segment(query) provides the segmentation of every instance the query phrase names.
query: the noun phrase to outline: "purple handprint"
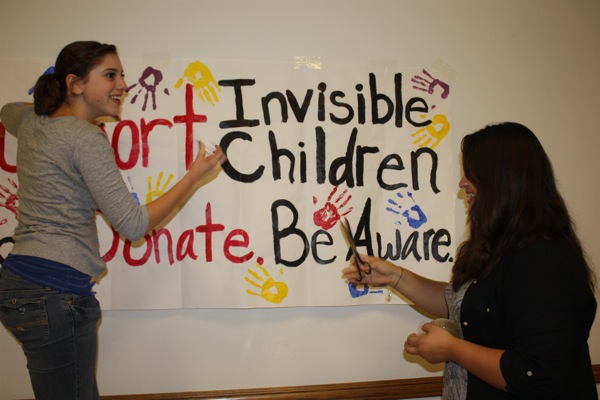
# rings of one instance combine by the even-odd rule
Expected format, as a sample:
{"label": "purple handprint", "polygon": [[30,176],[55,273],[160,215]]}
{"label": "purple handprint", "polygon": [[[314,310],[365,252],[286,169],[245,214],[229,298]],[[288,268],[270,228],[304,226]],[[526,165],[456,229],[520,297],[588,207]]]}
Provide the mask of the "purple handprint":
{"label": "purple handprint", "polygon": [[[138,80],[138,83],[132,85],[127,88],[127,91],[129,91],[139,84],[140,88],[131,100],[131,104],[135,103],[140,93],[145,90],[144,97],[144,102],[142,106],[142,111],[146,110],[148,99],[151,95],[152,103],[152,109],[156,110],[157,107],[156,102],[156,89],[163,79],[163,75],[160,71],[148,66],[144,71]],[[166,87],[163,92],[169,96],[169,92]]]}
{"label": "purple handprint", "polygon": [[423,78],[422,76],[416,75],[410,80],[417,85],[412,88],[419,90],[424,91],[432,95],[436,86],[440,86],[442,89],[441,99],[445,99],[448,97],[450,89],[448,84],[437,79],[432,76],[424,69],[421,71],[430,79]]}

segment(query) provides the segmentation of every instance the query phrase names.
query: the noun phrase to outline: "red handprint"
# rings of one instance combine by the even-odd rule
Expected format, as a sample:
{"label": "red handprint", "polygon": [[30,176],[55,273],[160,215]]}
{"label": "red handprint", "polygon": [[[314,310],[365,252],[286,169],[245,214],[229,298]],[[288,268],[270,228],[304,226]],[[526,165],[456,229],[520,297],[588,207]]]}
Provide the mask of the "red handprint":
{"label": "red handprint", "polygon": [[[352,197],[351,195],[347,195],[347,188],[332,202],[333,195],[337,192],[338,188],[336,185],[331,191],[323,208],[314,212],[313,219],[315,225],[319,226],[326,230],[327,230],[334,226],[342,216],[349,214],[353,208],[351,207],[345,211],[340,210],[346,206]],[[314,196],[313,199],[314,204],[316,204],[317,200]]]}
{"label": "red handprint", "polygon": [[14,192],[11,192],[11,189],[3,185],[0,185],[0,207],[4,207],[9,211],[17,218],[18,216],[18,196],[16,192],[17,188],[17,184],[12,180],[8,178],[8,181],[14,190]]}

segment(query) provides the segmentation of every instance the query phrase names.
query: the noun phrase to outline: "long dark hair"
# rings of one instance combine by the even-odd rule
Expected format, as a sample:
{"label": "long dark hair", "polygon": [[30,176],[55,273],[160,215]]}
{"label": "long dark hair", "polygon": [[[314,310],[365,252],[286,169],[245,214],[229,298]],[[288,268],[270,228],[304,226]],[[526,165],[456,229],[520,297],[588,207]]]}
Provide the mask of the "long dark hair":
{"label": "long dark hair", "polygon": [[66,79],[67,75],[72,74],[84,80],[91,70],[108,54],[118,54],[115,45],[103,44],[93,41],[78,41],[65,46],[58,55],[54,67],[54,72],[40,76],[34,88],[34,109],[37,115],[49,115],[56,111],[67,99],[67,92]]}
{"label": "long dark hair", "polygon": [[585,255],[564,201],[557,188],[551,163],[540,142],[530,129],[518,123],[508,122],[489,126],[464,137],[461,144],[464,175],[476,187],[476,195],[468,213],[469,238],[459,246],[453,272],[453,286],[456,290],[469,279],[481,279],[488,275],[507,252],[523,247],[537,238],[556,239],[562,238],[568,243],[579,258],[580,264],[585,267],[591,290],[595,288],[594,275],[586,260]]}

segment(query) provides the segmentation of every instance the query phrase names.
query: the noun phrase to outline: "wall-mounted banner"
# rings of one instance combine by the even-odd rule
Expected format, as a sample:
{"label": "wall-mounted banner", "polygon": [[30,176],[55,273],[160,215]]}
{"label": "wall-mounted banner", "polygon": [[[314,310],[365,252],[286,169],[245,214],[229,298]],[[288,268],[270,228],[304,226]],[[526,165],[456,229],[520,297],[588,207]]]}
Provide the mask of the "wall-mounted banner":
{"label": "wall-mounted banner", "polygon": [[[212,60],[206,59],[173,60],[122,59],[129,88],[120,121],[106,123],[104,129],[116,155],[116,161],[134,197],[143,205],[160,195],[182,175],[197,153],[200,139],[209,147],[219,143],[229,157],[219,174],[211,178],[164,225],[148,234],[144,240],[133,243],[120,237],[98,216],[101,251],[109,269],[96,288],[104,309],[231,308],[355,305],[387,303],[387,288],[347,285],[340,272],[348,264],[349,252],[339,227],[340,218],[348,218],[360,252],[381,256],[434,279],[448,279],[455,250],[454,215],[457,188],[452,178],[453,162],[451,139],[450,86],[427,69],[404,69],[390,65],[334,65]],[[10,251],[10,238],[15,227],[18,203],[15,158],[17,139],[0,128],[0,232],[2,257]],[[1,101],[31,100],[30,90],[38,76],[52,65],[46,60],[1,60]],[[403,303],[393,295],[391,303]]]}

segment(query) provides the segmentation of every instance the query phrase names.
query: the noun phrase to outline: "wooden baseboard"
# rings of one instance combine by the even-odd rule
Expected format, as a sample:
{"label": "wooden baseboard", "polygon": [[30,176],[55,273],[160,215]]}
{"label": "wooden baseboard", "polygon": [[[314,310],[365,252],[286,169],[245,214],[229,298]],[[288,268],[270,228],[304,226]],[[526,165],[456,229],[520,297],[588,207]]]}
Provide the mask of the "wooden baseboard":
{"label": "wooden baseboard", "polygon": [[[339,384],[282,387],[191,392],[135,395],[102,396],[102,400],[251,400],[356,400],[379,399],[383,400],[412,399],[441,396],[442,377],[430,377],[428,378],[421,378]],[[600,385],[600,364],[592,366],[596,383]]]}
{"label": "wooden baseboard", "polygon": [[430,378],[421,378],[339,384],[316,385],[247,389],[157,394],[113,396],[103,396],[102,400],[226,400],[329,400],[346,400],[387,399],[391,400],[400,399],[408,399],[441,396],[442,377],[432,377]]}

